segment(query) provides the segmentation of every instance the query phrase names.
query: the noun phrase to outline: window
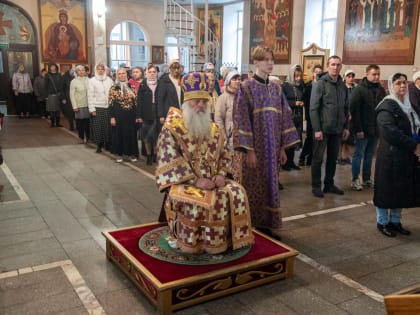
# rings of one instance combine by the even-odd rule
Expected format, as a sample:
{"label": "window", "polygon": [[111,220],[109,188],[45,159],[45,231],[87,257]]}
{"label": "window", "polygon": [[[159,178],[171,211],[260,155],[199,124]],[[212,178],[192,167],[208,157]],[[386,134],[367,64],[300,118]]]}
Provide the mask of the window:
{"label": "window", "polygon": [[335,51],[336,35],[336,29],[338,9],[338,0],[306,0],[305,16],[304,37],[303,47],[307,47],[312,43],[316,44],[320,47],[325,48],[330,50],[330,55],[333,55]]}
{"label": "window", "polygon": [[135,23],[127,21],[124,21],[114,27],[110,35],[110,46],[111,68],[115,70],[119,67],[132,67],[137,66],[146,67],[149,61],[149,48],[145,34],[139,25]]}
{"label": "window", "polygon": [[243,2],[233,4],[224,6],[223,15],[224,13],[223,22],[223,27],[222,56],[222,64],[230,68],[234,68],[237,67],[239,72],[241,71],[242,52],[243,26],[243,9],[244,5]]}

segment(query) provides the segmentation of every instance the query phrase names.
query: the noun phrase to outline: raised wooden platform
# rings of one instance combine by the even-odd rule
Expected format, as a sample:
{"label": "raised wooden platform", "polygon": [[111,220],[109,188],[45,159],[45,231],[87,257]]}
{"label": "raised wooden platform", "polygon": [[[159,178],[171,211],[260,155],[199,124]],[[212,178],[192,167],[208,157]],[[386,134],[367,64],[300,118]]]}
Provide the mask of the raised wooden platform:
{"label": "raised wooden platform", "polygon": [[384,300],[386,308],[388,315],[420,315],[420,284],[416,285],[386,296],[385,296]]}
{"label": "raised wooden platform", "polygon": [[158,222],[110,231],[103,232],[106,242],[106,252],[107,258],[116,264],[156,306],[162,314],[169,314],[176,310],[184,308],[264,284],[292,276],[294,265],[294,260],[299,252],[254,230],[255,244],[246,255],[234,261],[215,265],[199,266],[190,266],[174,264],[158,260],[142,252],[136,245],[143,234],[160,226]]}

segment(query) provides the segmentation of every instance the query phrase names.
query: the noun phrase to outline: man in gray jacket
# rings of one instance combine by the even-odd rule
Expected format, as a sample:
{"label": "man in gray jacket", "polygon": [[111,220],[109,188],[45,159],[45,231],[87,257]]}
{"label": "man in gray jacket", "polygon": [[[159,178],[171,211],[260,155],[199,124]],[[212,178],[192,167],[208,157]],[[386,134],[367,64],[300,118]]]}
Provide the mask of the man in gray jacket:
{"label": "man in gray jacket", "polygon": [[[312,180],[312,192],[315,197],[322,198],[325,193],[332,193],[341,195],[345,193],[333,183],[336,169],[336,162],[341,138],[345,139],[349,136],[348,123],[349,104],[345,85],[339,73],[340,73],[342,66],[341,58],[335,55],[328,58],[327,71],[318,75],[317,81],[314,85],[312,90],[310,104],[310,116],[313,128],[314,134],[313,155],[311,168]],[[327,149],[327,154],[324,184],[324,190],[321,189],[321,168],[325,151]]]}

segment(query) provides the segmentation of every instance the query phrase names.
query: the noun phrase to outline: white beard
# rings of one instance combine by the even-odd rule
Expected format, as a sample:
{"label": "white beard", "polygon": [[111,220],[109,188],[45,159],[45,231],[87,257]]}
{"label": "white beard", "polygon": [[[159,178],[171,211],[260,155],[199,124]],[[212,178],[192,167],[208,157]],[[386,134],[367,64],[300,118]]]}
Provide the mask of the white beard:
{"label": "white beard", "polygon": [[182,109],[184,120],[185,126],[190,134],[195,138],[201,140],[210,138],[210,123],[211,119],[210,112],[210,106],[207,106],[206,112],[197,112],[190,107],[188,101],[182,105]]}

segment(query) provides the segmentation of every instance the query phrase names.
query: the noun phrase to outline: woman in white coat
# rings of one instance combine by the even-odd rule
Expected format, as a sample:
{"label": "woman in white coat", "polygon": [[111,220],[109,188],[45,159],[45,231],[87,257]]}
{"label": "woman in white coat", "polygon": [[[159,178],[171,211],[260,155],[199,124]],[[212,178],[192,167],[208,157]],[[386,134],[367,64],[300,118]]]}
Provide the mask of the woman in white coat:
{"label": "woman in white coat", "polygon": [[111,144],[111,129],[109,113],[109,106],[108,101],[109,91],[113,83],[112,79],[106,75],[106,68],[104,64],[100,63],[95,66],[95,76],[89,80],[88,98],[89,110],[91,117],[91,130],[92,140],[97,146],[96,152],[100,153],[103,147],[109,151]]}
{"label": "woman in white coat", "polygon": [[75,69],[75,79],[72,80],[70,84],[70,98],[73,109],[75,113],[76,127],[78,131],[78,135],[81,143],[87,143],[90,137],[90,116],[88,108],[88,84],[89,80],[86,74],[84,65],[78,65]]}

